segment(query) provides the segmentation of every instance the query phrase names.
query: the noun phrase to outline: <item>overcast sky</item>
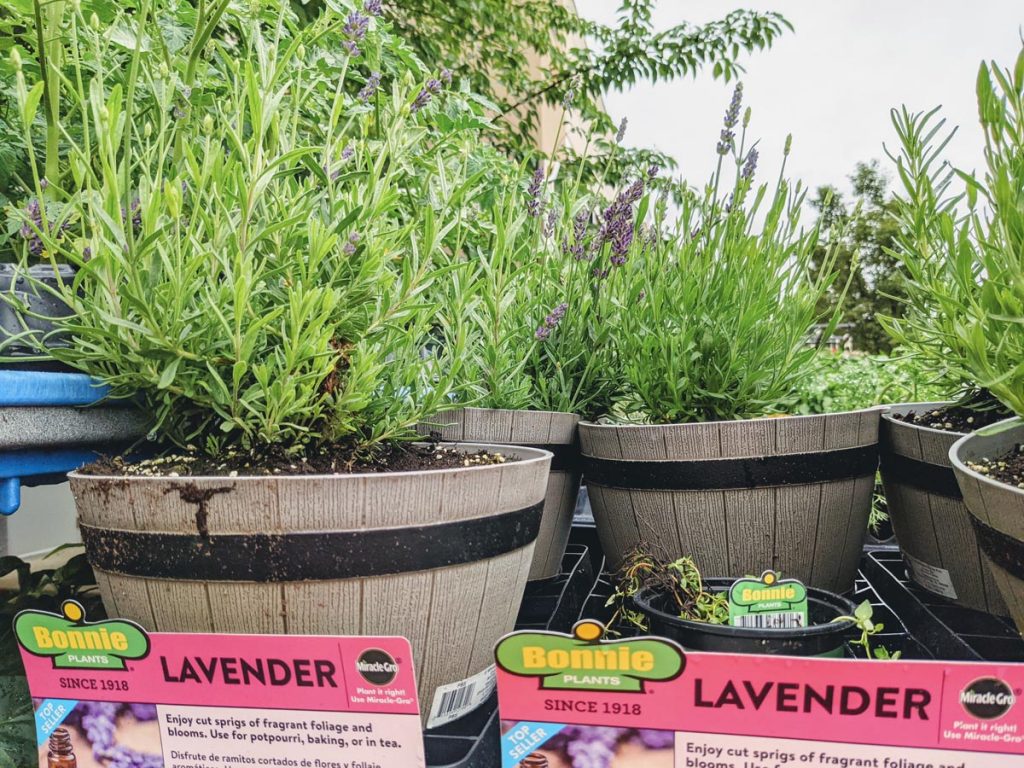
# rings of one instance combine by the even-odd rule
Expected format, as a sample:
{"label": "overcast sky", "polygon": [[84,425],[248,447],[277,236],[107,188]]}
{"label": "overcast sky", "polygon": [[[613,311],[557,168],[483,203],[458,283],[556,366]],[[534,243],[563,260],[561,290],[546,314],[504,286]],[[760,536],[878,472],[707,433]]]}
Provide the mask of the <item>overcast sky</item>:
{"label": "overcast sky", "polygon": [[[660,30],[685,20],[697,23],[719,18],[735,7],[780,11],[795,28],[783,35],[771,49],[743,56],[745,103],[753,108],[752,135],[761,140],[762,178],[776,175],[786,133],[795,135],[788,175],[802,178],[807,185],[836,184],[848,191],[847,178],[856,162],[879,158],[887,170],[890,165],[883,152],[882,142],[895,143],[888,110],[903,103],[917,111],[942,104],[949,124],[962,126],[947,155],[958,167],[979,168],[983,162],[973,86],[980,61],[991,58],[1011,68],[1021,47],[1020,29],[1024,22],[1024,3],[1019,0],[855,0],[750,0],[744,4],[718,0],[659,0],[654,21]],[[722,116],[731,96],[732,85],[713,79],[709,70],[691,78],[656,85],[642,84],[625,93],[609,93],[606,104],[613,117],[629,116],[626,144],[654,147],[676,158],[685,179],[700,183],[712,173],[716,158],[714,152]],[[613,25],[618,0],[576,0],[581,14]]]}

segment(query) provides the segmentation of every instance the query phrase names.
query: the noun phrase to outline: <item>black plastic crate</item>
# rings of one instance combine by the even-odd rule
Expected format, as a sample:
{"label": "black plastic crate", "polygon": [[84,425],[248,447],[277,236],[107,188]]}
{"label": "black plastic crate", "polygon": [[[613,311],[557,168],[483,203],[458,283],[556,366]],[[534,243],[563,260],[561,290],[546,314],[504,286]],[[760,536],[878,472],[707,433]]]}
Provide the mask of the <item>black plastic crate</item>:
{"label": "black plastic crate", "polygon": [[909,579],[902,557],[896,547],[872,549],[864,553],[860,571],[891,614],[899,617],[903,632],[916,640],[929,655],[924,657],[955,661],[999,661],[1024,662],[1024,641],[1010,619],[958,606],[918,586]]}
{"label": "black plastic crate", "polygon": [[[517,620],[516,629],[543,630],[568,632],[579,618],[595,580],[595,570],[586,546],[570,543],[562,562],[562,573],[550,579],[528,583]],[[500,726],[496,692],[481,706],[464,716],[444,726],[424,732],[426,764],[429,768],[493,768],[500,765]]]}
{"label": "black plastic crate", "polygon": [[528,583],[516,622],[516,629],[546,630],[568,633],[579,618],[583,606],[595,579],[594,569],[587,546],[570,544],[563,559],[561,575],[552,578]]}

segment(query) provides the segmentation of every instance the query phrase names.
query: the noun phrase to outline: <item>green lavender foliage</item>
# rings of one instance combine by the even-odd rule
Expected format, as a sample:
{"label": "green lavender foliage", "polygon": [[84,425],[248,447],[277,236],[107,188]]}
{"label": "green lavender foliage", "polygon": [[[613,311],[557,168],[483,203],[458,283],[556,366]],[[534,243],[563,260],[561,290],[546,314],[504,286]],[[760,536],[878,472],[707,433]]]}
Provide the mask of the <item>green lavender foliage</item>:
{"label": "green lavender foliage", "polygon": [[451,282],[446,314],[466,317],[469,337],[461,378],[466,383],[464,401],[481,407],[562,411],[594,418],[608,412],[619,383],[613,368],[612,326],[604,320],[616,314],[614,282],[595,274],[595,263],[607,262],[609,245],[600,241],[596,219],[597,198],[585,192],[579,179],[547,178],[540,169],[531,182],[518,181],[521,175],[512,175],[494,203],[484,210],[463,246],[472,269],[468,286]]}
{"label": "green lavender foliage", "polygon": [[897,202],[904,233],[895,250],[907,274],[907,306],[902,319],[885,318],[886,329],[894,339],[966,390],[985,388],[1017,414],[1024,414],[1024,158],[1024,50],[1011,70],[992,63],[982,63],[977,80],[979,115],[985,138],[985,171],[980,177],[952,168],[942,155],[953,134],[945,130],[937,109],[923,114],[894,109],[892,118],[901,146],[892,155],[904,188]]}
{"label": "green lavender foliage", "polygon": [[[749,150],[723,133],[718,170],[703,191],[692,191],[683,202],[675,226],[668,229],[664,206],[655,206],[655,238],[635,238],[628,264],[623,267],[625,292],[619,301],[623,309],[616,322],[615,341],[626,390],[622,411],[636,419],[662,424],[741,419],[794,411],[802,382],[820,364],[817,349],[811,341],[813,327],[824,320],[826,340],[839,312],[823,316],[818,304],[837,280],[833,254],[814,263],[817,230],[800,228],[800,212],[805,193],[781,174],[773,186],[754,184]],[[744,134],[750,113],[743,120]]]}
{"label": "green lavender foliage", "polygon": [[[366,451],[385,441],[411,437],[414,424],[449,398],[464,349],[458,331],[445,351],[423,352],[438,315],[427,289],[445,273],[434,262],[475,192],[472,180],[454,174],[450,144],[432,139],[440,92],[424,99],[421,82],[396,77],[367,103],[349,93],[348,76],[361,80],[381,45],[376,20],[354,55],[347,50],[346,14],[329,11],[301,29],[289,24],[286,9],[271,2],[237,19],[235,49],[229,53],[202,38],[213,17],[197,20],[193,46],[171,51],[149,42],[159,35],[160,2],[153,1],[107,25],[74,11],[64,53],[75,78],[64,83],[69,106],[61,125],[79,124],[79,139],[64,129],[70,179],[61,190],[61,220],[32,224],[49,260],[63,259],[80,267],[76,279],[60,292],[75,313],[61,324],[74,341],[53,356],[112,385],[115,396],[138,396],[153,416],[154,434],[212,455],[230,448],[298,452],[319,441],[340,441]],[[22,129],[31,138],[42,88],[17,72]],[[114,43],[126,28],[133,37],[133,51]],[[37,170],[33,178],[38,196],[44,193]]]}

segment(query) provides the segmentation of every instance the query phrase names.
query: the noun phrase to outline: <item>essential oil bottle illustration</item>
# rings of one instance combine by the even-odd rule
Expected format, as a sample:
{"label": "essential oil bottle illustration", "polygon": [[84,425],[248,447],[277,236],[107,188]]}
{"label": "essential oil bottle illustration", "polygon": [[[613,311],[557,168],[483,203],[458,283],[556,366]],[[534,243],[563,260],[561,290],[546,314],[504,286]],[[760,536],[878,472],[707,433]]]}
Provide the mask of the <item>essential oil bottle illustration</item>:
{"label": "essential oil bottle illustration", "polygon": [[54,730],[49,739],[48,745],[47,768],[77,768],[77,759],[74,752],[69,731],[62,727]]}
{"label": "essential oil bottle illustration", "polygon": [[549,762],[547,757],[540,753],[534,752],[523,759],[519,764],[520,768],[549,768]]}

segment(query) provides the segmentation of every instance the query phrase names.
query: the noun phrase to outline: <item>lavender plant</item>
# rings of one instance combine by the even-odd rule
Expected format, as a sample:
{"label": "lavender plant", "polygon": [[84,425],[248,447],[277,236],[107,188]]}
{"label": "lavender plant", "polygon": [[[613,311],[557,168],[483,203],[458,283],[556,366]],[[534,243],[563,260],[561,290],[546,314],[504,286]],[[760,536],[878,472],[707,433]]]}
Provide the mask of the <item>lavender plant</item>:
{"label": "lavender plant", "polygon": [[[901,144],[897,153],[891,153],[904,188],[897,205],[903,232],[895,252],[907,273],[907,307],[902,318],[883,319],[889,334],[937,370],[943,371],[964,390],[986,389],[1018,415],[1024,415],[1024,204],[1020,191],[1024,186],[1024,49],[1012,70],[993,63],[982,63],[977,82],[979,114],[985,137],[985,170],[982,177],[952,168],[942,155],[953,133],[946,131],[937,109],[926,113],[911,113],[905,108],[893,111],[893,122]],[[952,185],[957,179],[963,184],[956,190]]]}
{"label": "lavender plant", "polygon": [[[654,206],[652,234],[641,237],[613,212],[605,221],[613,246],[608,270],[622,270],[614,341],[625,388],[620,416],[661,424],[752,418],[791,411],[799,396],[799,382],[820,363],[812,336],[814,325],[824,322],[826,339],[839,314],[819,311],[837,278],[834,255],[815,265],[816,229],[803,230],[799,222],[804,191],[784,178],[785,162],[774,187],[754,185],[759,149],[746,143],[751,111],[742,112],[742,84],[737,86],[725,116],[717,147],[719,162],[715,174],[702,191],[691,190],[684,198],[673,226],[663,200]],[[626,190],[623,205],[635,195]],[[789,139],[783,154],[791,152]]]}
{"label": "lavender plant", "polygon": [[[80,140],[64,129],[72,184],[61,190],[62,217],[59,227],[42,215],[22,217],[51,263],[61,258],[79,267],[76,279],[58,290],[74,314],[59,323],[73,342],[53,355],[113,386],[114,397],[139,397],[153,418],[153,433],[185,449],[213,456],[226,451],[304,453],[331,442],[365,454],[390,441],[412,437],[414,424],[448,398],[458,374],[463,342],[457,328],[446,350],[423,354],[438,308],[425,298],[429,286],[441,276],[434,259],[474,191],[473,181],[454,174],[444,143],[431,141],[433,111],[422,109],[421,88],[437,96],[435,85],[395,78],[386,88],[363,57],[376,46],[377,21],[360,11],[326,11],[312,23],[296,30],[287,23],[286,4],[268,1],[239,21],[238,53],[184,48],[177,52],[144,42],[160,36],[161,0],[145,0],[134,14],[123,13],[110,26],[85,18],[77,8],[64,53],[77,77],[65,85],[71,105],[61,125],[80,124]],[[17,87],[26,146],[30,146],[42,87],[17,70]],[[93,60],[127,29],[135,46],[126,60],[120,47],[94,70],[79,66],[88,52]],[[191,78],[203,67],[220,72],[208,94]],[[425,194],[411,206],[406,195],[413,184]],[[183,108],[182,88],[193,88]],[[352,76],[361,88],[346,86]]]}
{"label": "lavender plant", "polygon": [[462,245],[474,270],[471,284],[448,298],[449,314],[469,318],[469,340],[461,377],[467,384],[465,403],[494,408],[553,410],[596,417],[608,411],[619,385],[612,360],[615,307],[614,276],[611,267],[629,250],[638,213],[637,204],[645,192],[646,174],[601,210],[596,197],[584,191],[580,176],[563,180],[539,165],[523,182],[514,168],[507,171],[503,189],[481,213],[475,231]]}

